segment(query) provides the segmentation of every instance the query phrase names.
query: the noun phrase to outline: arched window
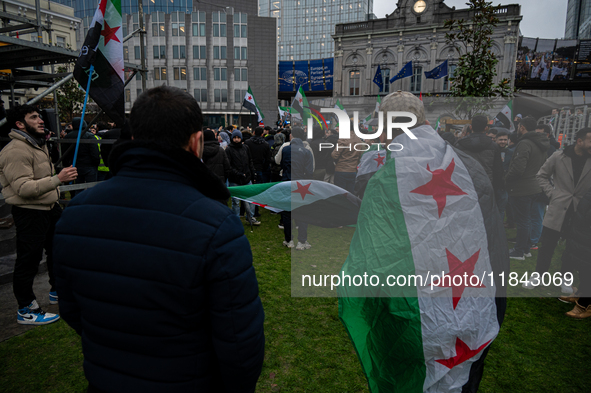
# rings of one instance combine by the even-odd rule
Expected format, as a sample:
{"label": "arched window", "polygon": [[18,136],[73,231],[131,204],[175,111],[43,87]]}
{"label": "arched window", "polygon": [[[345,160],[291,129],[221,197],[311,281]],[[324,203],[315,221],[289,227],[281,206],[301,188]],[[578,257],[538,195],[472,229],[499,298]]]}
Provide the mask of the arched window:
{"label": "arched window", "polygon": [[349,87],[350,93],[348,94],[352,96],[356,96],[360,95],[360,74],[359,70],[354,70],[349,72]]}
{"label": "arched window", "polygon": [[421,90],[422,85],[422,81],[423,67],[421,66],[414,66],[413,70],[413,74],[411,78],[411,84],[410,91],[414,93],[419,93]]}

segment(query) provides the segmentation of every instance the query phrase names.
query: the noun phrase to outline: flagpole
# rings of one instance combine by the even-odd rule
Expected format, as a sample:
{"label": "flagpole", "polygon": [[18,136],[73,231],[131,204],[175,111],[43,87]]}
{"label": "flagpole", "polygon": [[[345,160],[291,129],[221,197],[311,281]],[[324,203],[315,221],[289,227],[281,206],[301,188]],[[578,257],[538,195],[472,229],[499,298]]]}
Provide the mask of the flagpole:
{"label": "flagpole", "polygon": [[83,106],[83,109],[80,122],[76,145],[72,166],[75,167],[76,165],[77,156],[79,148],[79,145],[81,137],[81,133],[83,125],[87,102],[89,94],[90,86],[94,69],[94,64],[90,64],[88,79],[86,93]]}

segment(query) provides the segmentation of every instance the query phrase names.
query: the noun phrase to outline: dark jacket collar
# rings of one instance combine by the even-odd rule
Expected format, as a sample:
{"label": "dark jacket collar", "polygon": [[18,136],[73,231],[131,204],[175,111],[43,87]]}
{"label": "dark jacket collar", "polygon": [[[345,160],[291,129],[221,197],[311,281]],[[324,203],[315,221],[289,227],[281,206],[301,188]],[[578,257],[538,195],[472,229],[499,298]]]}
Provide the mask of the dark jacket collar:
{"label": "dark jacket collar", "polygon": [[119,172],[128,169],[146,171],[164,171],[170,174],[170,178],[192,186],[204,195],[214,200],[225,201],[230,197],[229,191],[219,178],[208,169],[202,161],[190,153],[182,149],[158,144],[154,142],[136,140],[119,144],[114,147],[110,156],[110,171],[116,176]]}

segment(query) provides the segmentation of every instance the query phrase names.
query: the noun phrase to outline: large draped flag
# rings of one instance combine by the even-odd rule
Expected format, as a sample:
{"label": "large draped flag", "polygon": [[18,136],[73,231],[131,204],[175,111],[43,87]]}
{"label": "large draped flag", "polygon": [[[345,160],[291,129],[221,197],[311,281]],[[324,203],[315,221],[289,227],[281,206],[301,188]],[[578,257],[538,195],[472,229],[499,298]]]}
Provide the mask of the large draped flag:
{"label": "large draped flag", "polygon": [[90,64],[95,65],[88,94],[108,116],[119,125],[123,125],[124,119],[124,70],[121,4],[120,0],[100,0],[99,4],[76,62],[73,73],[75,78],[83,88],[87,87]]}
{"label": "large draped flag", "polygon": [[[376,151],[365,153],[366,161],[360,164],[362,175],[374,172],[367,186],[349,254],[341,272],[342,277],[379,276],[381,285],[354,286],[344,280],[339,289],[339,315],[351,338],[372,392],[461,392],[464,385],[470,385],[475,392],[482,374],[477,371],[483,364],[488,348],[499,332],[506,306],[506,291],[497,280],[492,284],[489,274],[496,275],[509,269],[509,258],[503,226],[494,201],[492,187],[485,172],[471,157],[452,148],[429,126],[423,125],[412,130],[419,140],[412,140],[404,133],[393,140],[405,148],[395,152]],[[432,274],[448,278],[431,287],[429,278]],[[450,279],[465,274],[473,280],[459,283]],[[395,277],[397,285],[385,285],[388,276]]]}
{"label": "large draped flag", "polygon": [[243,107],[247,108],[250,112],[253,112],[257,114],[257,119],[259,123],[263,121],[264,117],[264,115],[258,106],[255,99],[250,86],[249,86],[244,98],[243,103]]}
{"label": "large draped flag", "polygon": [[275,212],[290,211],[297,214],[298,219],[313,225],[328,228],[356,224],[361,200],[341,188],[327,182],[312,180],[294,180],[290,181],[240,186],[228,187],[232,197],[261,206]]}

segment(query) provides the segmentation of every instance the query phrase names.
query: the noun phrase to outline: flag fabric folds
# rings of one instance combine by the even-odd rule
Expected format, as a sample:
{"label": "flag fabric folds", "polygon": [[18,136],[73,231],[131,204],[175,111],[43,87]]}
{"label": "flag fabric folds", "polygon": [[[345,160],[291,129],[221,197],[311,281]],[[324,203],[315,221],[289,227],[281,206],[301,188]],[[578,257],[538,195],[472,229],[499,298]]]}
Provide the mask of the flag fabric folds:
{"label": "flag fabric folds", "polygon": [[515,126],[514,128],[512,109],[513,102],[511,99],[506,105],[496,116],[497,119],[502,122],[505,126],[505,128],[509,129],[511,133],[512,132],[515,131]]}
{"label": "flag fabric folds", "polygon": [[[490,280],[482,279],[484,274],[506,272],[510,267],[503,226],[494,201],[492,188],[483,169],[469,156],[452,148],[428,125],[412,129],[419,140],[412,140],[404,133],[393,141],[403,145],[404,149],[396,152],[376,151],[366,153],[360,164],[361,176],[372,176],[367,186],[348,257],[341,271],[343,277],[378,275],[380,283],[388,282],[387,277],[405,278],[395,285],[357,286],[345,283],[339,287],[339,315],[349,334],[362,365],[371,392],[461,392],[464,385],[471,386],[473,392],[482,375],[480,371],[489,346],[498,334],[506,306],[506,290]],[[432,286],[411,281],[413,276],[428,280],[429,275],[459,276],[465,274],[480,277],[464,285],[442,283]]]}
{"label": "flag fabric folds", "polygon": [[307,120],[310,116],[310,112],[308,102],[306,97],[302,85],[298,89],[297,93],[292,103],[292,108],[300,114],[304,125],[307,125]]}
{"label": "flag fabric folds", "polygon": [[247,108],[249,111],[254,112],[257,114],[257,120],[260,124],[264,118],[264,115],[258,106],[255,99],[250,86],[249,86],[246,94],[245,95],[243,102],[243,107]]}
{"label": "flag fabric folds", "polygon": [[124,121],[124,70],[121,4],[119,0],[101,0],[96,11],[73,71],[74,77],[83,88],[87,87],[90,64],[94,65],[94,70],[91,81],[89,95],[96,103],[117,125],[122,126]]}
{"label": "flag fabric folds", "polygon": [[383,78],[381,70],[380,65],[378,65],[375,76],[374,75],[373,83],[374,83],[378,86],[380,90],[379,89],[380,92],[383,91]]}
{"label": "flag fabric folds", "polygon": [[428,79],[439,79],[448,76],[448,60],[445,60],[445,61],[430,71],[426,71],[425,74],[425,78]]}
{"label": "flag fabric folds", "polygon": [[327,182],[311,180],[293,181],[281,182],[229,187],[232,197],[258,205],[274,212],[290,211],[298,215],[298,219],[319,227],[330,228],[355,224],[358,216],[361,200],[339,187]]}
{"label": "flag fabric folds", "polygon": [[390,83],[392,83],[397,80],[405,78],[410,77],[414,74],[413,73],[412,61],[410,61],[392,78],[390,79]]}

